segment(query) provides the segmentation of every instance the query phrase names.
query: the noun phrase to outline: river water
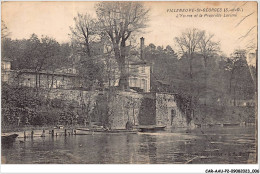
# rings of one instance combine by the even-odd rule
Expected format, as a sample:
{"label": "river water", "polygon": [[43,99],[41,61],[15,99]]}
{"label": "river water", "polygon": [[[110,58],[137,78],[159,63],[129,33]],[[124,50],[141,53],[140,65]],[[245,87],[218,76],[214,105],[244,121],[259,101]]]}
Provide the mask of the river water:
{"label": "river water", "polygon": [[213,127],[211,128],[197,128],[192,130],[178,129],[174,129],[166,131],[153,133],[123,134],[103,134],[63,136],[53,137],[47,135],[45,138],[37,137],[30,139],[17,138],[15,142],[11,145],[7,146],[2,145],[2,163],[11,164],[75,164],[147,164],[161,164],[165,163],[170,164],[184,164],[188,163],[199,164],[224,164],[228,163],[233,164],[252,163],[256,163],[256,150],[255,127]]}

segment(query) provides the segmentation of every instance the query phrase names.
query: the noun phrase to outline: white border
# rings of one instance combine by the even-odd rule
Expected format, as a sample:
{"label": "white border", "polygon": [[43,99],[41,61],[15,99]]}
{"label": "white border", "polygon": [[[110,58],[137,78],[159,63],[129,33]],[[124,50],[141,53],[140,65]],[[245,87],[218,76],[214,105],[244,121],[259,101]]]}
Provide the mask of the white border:
{"label": "white border", "polygon": [[122,165],[118,164],[110,165],[103,164],[97,165],[62,165],[64,164],[58,165],[6,165],[1,165],[1,173],[28,173],[26,174],[33,173],[205,173],[206,169],[211,169],[216,170],[223,169],[223,170],[227,169],[231,170],[232,169],[259,169],[259,164],[247,164],[243,165],[239,164],[219,165],[185,164],[180,165],[172,164],[168,164],[152,165],[148,164],[144,165],[140,164],[134,164]]}
{"label": "white border", "polygon": [[[258,164],[198,164],[153,164],[129,164],[125,165],[117,164],[110,165],[106,164],[92,165],[94,164],[82,164],[72,165],[62,164],[58,165],[50,164],[47,165],[43,164],[40,165],[36,164],[30,165],[18,164],[20,165],[1,164],[0,169],[1,173],[24,173],[28,174],[33,173],[89,173],[205,173],[205,169],[211,169],[216,170],[223,169],[223,170],[227,169],[231,170],[232,169],[259,169],[259,157],[258,160]],[[260,10],[259,0],[255,0],[258,2],[258,11]],[[260,20],[260,16],[258,12],[258,23],[258,25]],[[242,0],[225,0],[228,1],[244,1]],[[220,0],[206,0],[209,1],[222,1]],[[10,1],[21,1],[19,0],[7,0]],[[114,0],[102,0],[105,1],[116,1]],[[259,71],[258,69],[258,82],[259,80]],[[258,141],[259,139],[259,131],[258,129]],[[260,153],[258,149],[258,158]],[[258,68],[260,64],[258,60]],[[165,1],[172,1],[170,0],[162,0]],[[192,1],[199,1],[197,0],[189,0]],[[260,98],[258,94],[258,101]],[[258,118],[258,125],[260,123]],[[43,0],[46,1],[52,1],[50,0]],[[259,26],[258,28],[258,34],[259,32]],[[259,42],[259,36],[258,38],[258,44]],[[258,103],[258,109],[260,104]],[[61,0],[55,0],[58,1],[63,1]],[[155,0],[149,0],[152,1],[157,1]],[[256,1],[254,0],[248,0],[251,1]],[[73,0],[76,1],[80,0]],[[141,1],[145,0],[138,0]],[[258,55],[259,57],[259,50]],[[32,1],[28,0],[26,1]],[[89,1],[95,1],[91,0]]]}

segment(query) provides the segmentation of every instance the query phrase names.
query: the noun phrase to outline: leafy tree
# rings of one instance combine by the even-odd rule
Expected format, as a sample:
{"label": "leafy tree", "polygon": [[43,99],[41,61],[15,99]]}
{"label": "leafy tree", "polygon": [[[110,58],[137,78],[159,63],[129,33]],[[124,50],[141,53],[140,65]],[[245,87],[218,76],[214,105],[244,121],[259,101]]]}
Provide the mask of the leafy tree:
{"label": "leafy tree", "polygon": [[204,64],[204,65],[206,68],[210,57],[218,52],[219,52],[220,48],[219,47],[219,42],[214,42],[213,39],[214,35],[212,34],[208,34],[204,31],[202,36],[200,40],[198,45],[199,49],[199,53],[203,56]]}
{"label": "leafy tree", "polygon": [[247,65],[246,56],[246,51],[244,50],[235,50],[231,57],[226,60],[226,64],[225,68],[229,73],[229,92],[230,96],[233,96],[234,106],[236,105],[236,99],[239,99],[252,98],[254,91],[254,86],[253,79],[250,73],[248,63]]}
{"label": "leafy tree", "polygon": [[151,42],[148,47],[149,49],[149,51],[154,51],[156,48],[157,47],[153,44]]}
{"label": "leafy tree", "polygon": [[[157,83],[158,81],[162,81],[165,83],[174,83],[175,80],[177,75],[178,58],[176,52],[175,54],[174,50],[169,46],[168,45],[164,51],[161,46],[157,47],[153,44],[149,44],[144,50],[145,56],[145,60],[149,63],[151,64],[151,90],[153,90],[158,91],[157,87],[158,87]],[[176,89],[168,89],[168,92],[171,91],[173,92]]]}
{"label": "leafy tree", "polygon": [[[42,38],[38,38],[38,36],[33,33],[29,39],[17,40],[5,39],[2,43],[2,52],[3,56],[12,59],[12,69],[18,70],[22,70],[27,69],[35,72],[36,80],[35,88],[40,88],[40,77],[39,72],[45,70],[53,73],[58,68],[62,68],[71,65],[70,55],[71,53],[71,47],[67,44],[59,44],[55,39],[44,36]],[[52,77],[52,85],[53,83],[53,75]]]}

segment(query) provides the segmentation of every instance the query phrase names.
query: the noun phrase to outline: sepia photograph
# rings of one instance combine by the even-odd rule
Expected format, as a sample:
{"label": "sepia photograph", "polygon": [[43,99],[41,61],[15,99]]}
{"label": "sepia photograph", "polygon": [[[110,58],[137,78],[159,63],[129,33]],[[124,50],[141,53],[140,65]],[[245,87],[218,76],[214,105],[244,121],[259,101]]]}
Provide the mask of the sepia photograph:
{"label": "sepia photograph", "polygon": [[[190,164],[258,164],[257,58],[258,54],[258,5],[256,1],[198,1],[194,2],[166,1],[65,1],[2,1],[1,8],[1,164],[183,164],[186,168]],[[236,172],[259,173],[259,169]],[[206,173],[215,172],[209,168]]]}

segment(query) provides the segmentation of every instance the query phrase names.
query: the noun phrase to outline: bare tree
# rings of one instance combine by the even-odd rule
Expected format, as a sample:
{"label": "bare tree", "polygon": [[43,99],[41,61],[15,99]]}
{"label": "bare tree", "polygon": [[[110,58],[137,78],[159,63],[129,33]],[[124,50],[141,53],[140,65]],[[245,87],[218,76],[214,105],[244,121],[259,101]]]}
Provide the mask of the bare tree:
{"label": "bare tree", "polygon": [[83,52],[90,57],[91,57],[90,43],[92,42],[95,37],[97,33],[96,26],[96,21],[88,14],[87,13],[83,15],[83,14],[78,13],[77,17],[74,17],[74,27],[70,27],[72,39],[77,43],[79,47],[83,47]]}
{"label": "bare tree", "polygon": [[149,10],[144,7],[142,3],[138,2],[101,2],[96,5],[96,10],[101,30],[108,35],[111,42],[112,48],[114,52],[116,60],[118,64],[120,72],[120,78],[119,85],[121,89],[128,88],[129,84],[127,84],[127,74],[125,65],[126,59],[126,42],[133,33],[140,32],[141,29],[146,27],[146,24],[148,20],[148,14]]}
{"label": "bare tree", "polygon": [[[197,98],[195,94],[194,87],[198,85],[197,84],[194,80],[193,82],[193,69],[192,64],[193,66],[193,60],[195,57],[196,53],[198,53],[199,49],[200,43],[205,34],[205,32],[195,28],[190,28],[183,32],[182,32],[181,36],[177,37],[175,37],[175,40],[180,49],[182,56],[186,56],[187,60],[188,58],[189,68],[189,76],[190,80],[187,82],[189,90],[188,99],[186,102],[187,107],[186,109],[186,113],[189,118],[192,118],[194,115],[194,109],[193,111],[194,106],[196,103],[196,98]],[[200,91],[199,88],[196,92],[197,92],[199,96]]]}
{"label": "bare tree", "polygon": [[108,85],[109,89],[113,86],[115,85],[116,81],[116,75],[118,70],[116,64],[116,60],[115,62],[114,56],[109,53],[105,54],[104,53],[105,63],[105,77],[106,79],[104,80],[108,81]]}
{"label": "bare tree", "polygon": [[189,72],[191,80],[193,76],[192,67],[192,61],[194,57],[194,53],[198,50],[201,40],[205,33],[204,31],[201,31],[195,28],[191,29],[188,29],[184,32],[182,33],[180,37],[175,37],[175,41],[176,41],[178,46],[179,46],[181,51],[183,55],[186,55],[189,61]]}
{"label": "bare tree", "polygon": [[101,55],[96,55],[93,53],[95,49],[94,47],[98,47],[99,50],[103,46],[96,43],[101,39],[101,35],[99,32],[97,25],[97,21],[88,14],[89,13],[83,14],[78,13],[77,17],[74,17],[74,26],[70,27],[71,33],[71,37],[74,49],[75,49],[74,53],[74,57],[78,57],[80,58],[79,62],[76,62],[78,71],[79,71],[79,76],[81,80],[81,87],[89,89],[87,93],[84,97],[82,89],[80,92],[81,104],[81,113],[84,118],[84,122],[88,122],[91,123],[91,117],[90,112],[91,114],[92,108],[93,98],[95,94],[95,90],[98,86],[98,82],[101,82],[103,77],[102,74],[102,64],[100,61],[100,56],[104,53],[98,53]]}
{"label": "bare tree", "polygon": [[[72,44],[74,49],[73,55],[75,55],[72,57],[78,57],[80,60],[75,61],[76,64],[81,78],[82,86],[89,88],[93,88],[90,86],[96,86],[94,81],[97,80],[102,81],[100,75],[101,67],[98,55],[97,56],[94,52],[97,50],[102,50],[102,43],[100,43],[101,37],[100,31],[97,26],[97,21],[88,14],[89,13],[83,14],[78,13],[76,17],[74,17],[74,26],[70,27],[71,33]],[[101,51],[99,54],[102,55]]]}
{"label": "bare tree", "polygon": [[[204,30],[204,33],[201,38],[198,47],[199,45],[199,51],[202,56],[203,56],[204,66],[205,70],[204,71],[205,84],[207,87],[207,79],[208,75],[207,72],[208,64],[210,57],[214,56],[214,54],[215,54],[220,50],[219,46],[219,42],[214,42],[213,39],[214,35],[212,34],[207,34]],[[206,106],[206,99],[205,97],[205,103],[204,103]]]}
{"label": "bare tree", "polygon": [[219,46],[219,42],[215,42],[212,40],[214,36],[214,34],[207,34],[205,31],[201,38],[198,47],[199,45],[199,51],[202,55],[203,57],[205,69],[207,67],[208,61],[210,57],[211,56],[216,53],[220,50]]}

